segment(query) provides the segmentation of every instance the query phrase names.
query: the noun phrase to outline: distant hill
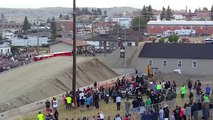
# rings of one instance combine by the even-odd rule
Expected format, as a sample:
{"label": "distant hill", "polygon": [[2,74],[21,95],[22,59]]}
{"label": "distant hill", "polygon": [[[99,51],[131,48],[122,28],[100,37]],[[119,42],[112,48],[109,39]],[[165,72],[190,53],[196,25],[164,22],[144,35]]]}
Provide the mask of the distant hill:
{"label": "distant hill", "polygon": [[[46,21],[48,17],[49,18],[52,18],[53,16],[58,17],[60,14],[65,15],[70,15],[71,17],[72,9],[73,8],[57,7],[48,7],[50,8],[45,8],[31,9],[27,9],[9,8],[0,8],[0,13],[3,13],[5,17],[6,17],[8,21],[23,22],[25,16],[27,16],[30,21],[35,20],[36,20],[37,17],[39,17]],[[111,8],[101,8],[102,12],[105,10],[107,11],[109,15],[114,15],[116,13],[123,13],[125,11],[132,12],[137,10],[136,8],[128,7],[115,7]],[[93,8],[87,8],[90,10]]]}

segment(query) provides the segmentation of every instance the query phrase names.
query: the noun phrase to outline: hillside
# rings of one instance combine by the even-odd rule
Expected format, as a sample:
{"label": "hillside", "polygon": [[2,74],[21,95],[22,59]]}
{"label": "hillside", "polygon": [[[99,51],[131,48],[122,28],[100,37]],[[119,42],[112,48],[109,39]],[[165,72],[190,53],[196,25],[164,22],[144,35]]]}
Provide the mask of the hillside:
{"label": "hillside", "polygon": [[[4,111],[18,107],[52,96],[60,94],[66,91],[70,90],[72,81],[72,57],[56,57],[58,58],[53,58],[39,62],[37,62],[21,67],[8,71],[4,73],[0,74],[0,113]],[[82,57],[77,57],[77,87],[80,87],[92,84],[96,81],[101,81],[116,77],[119,75],[107,67],[98,60],[94,58]]]}
{"label": "hillside", "polygon": [[[42,19],[46,21],[48,17],[49,18],[52,18],[53,16],[57,17],[61,14],[66,15],[70,15],[71,17],[72,8],[58,7],[48,7],[50,8],[46,8],[30,9],[25,9],[7,8],[0,8],[0,13],[3,13],[8,20],[8,21],[12,21],[23,22],[25,16],[28,16],[29,21],[36,20],[37,17],[41,17]],[[110,16],[116,13],[123,13],[125,11],[132,12],[136,10],[136,8],[128,7],[115,7],[111,8],[101,8],[102,11],[106,10]],[[93,8],[87,8],[90,10]]]}

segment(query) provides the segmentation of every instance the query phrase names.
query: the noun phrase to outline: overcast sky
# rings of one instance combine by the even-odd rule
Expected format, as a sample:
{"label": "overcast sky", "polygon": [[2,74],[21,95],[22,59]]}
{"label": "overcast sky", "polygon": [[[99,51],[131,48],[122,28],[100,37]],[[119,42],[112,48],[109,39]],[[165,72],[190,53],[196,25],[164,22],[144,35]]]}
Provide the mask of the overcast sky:
{"label": "overcast sky", "polygon": [[[213,0],[76,0],[77,2],[77,6],[82,7],[102,7],[100,8],[106,7],[104,8],[111,7],[115,7],[128,6],[132,7],[141,8],[144,6],[142,5],[148,5],[150,4],[154,7],[152,8],[160,9],[163,7],[161,6],[166,6],[170,5],[172,9],[185,9],[187,5],[190,9],[194,10],[195,8],[204,7],[204,6],[210,9],[213,4]],[[1,0],[0,7],[9,8],[31,8],[50,7],[72,7],[72,0]]]}

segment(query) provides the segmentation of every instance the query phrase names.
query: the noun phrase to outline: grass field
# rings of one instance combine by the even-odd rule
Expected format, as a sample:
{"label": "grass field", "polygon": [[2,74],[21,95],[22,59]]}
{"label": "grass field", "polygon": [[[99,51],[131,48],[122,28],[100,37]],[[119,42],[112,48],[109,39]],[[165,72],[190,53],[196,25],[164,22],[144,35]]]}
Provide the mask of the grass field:
{"label": "grass field", "polygon": [[[59,113],[59,120],[65,120],[67,118],[74,118],[75,120],[84,116],[91,118],[94,116],[96,116],[99,112],[103,112],[105,116],[106,117],[110,116],[111,120],[117,114],[124,116],[124,99],[122,99],[121,109],[122,110],[118,112],[116,109],[116,104],[111,100],[110,100],[109,104],[105,105],[107,104],[103,101],[100,102],[100,109],[91,108],[90,110],[86,110],[82,112],[80,112],[80,108],[79,108],[75,110],[67,111],[65,110],[65,106],[61,104],[58,109]],[[180,94],[177,94],[177,97],[175,101],[177,106],[183,106],[184,104],[189,102],[188,93],[185,94],[185,98],[183,101],[180,97]],[[36,115],[37,117],[37,112],[36,112],[25,115],[24,114],[23,118],[17,120],[37,120]],[[205,87],[207,83],[203,83],[203,88]],[[134,118],[136,118],[139,116],[137,115],[133,115]],[[143,99],[146,100],[146,96],[144,96]],[[129,101],[132,102],[132,100]],[[212,83],[211,84],[212,86]],[[44,111],[43,112],[44,114]]]}

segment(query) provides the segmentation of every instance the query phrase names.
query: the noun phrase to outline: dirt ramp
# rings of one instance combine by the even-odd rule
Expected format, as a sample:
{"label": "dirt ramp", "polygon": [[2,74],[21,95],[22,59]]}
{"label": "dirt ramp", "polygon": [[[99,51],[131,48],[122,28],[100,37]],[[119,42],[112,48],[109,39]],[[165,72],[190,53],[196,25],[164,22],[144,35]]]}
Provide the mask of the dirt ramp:
{"label": "dirt ramp", "polygon": [[156,75],[152,78],[154,81],[164,81],[162,80],[166,81],[170,81],[172,83],[174,81],[177,83],[175,84],[181,85],[182,83],[186,83],[188,79],[188,78],[176,72],[171,72],[169,73],[160,73]]}
{"label": "dirt ramp", "polygon": [[[0,95],[1,93],[0,100],[0,112],[2,112],[18,107],[52,96],[60,94],[71,89],[72,83],[72,57],[61,57],[59,58],[54,58],[36,63],[30,64],[26,66],[15,69],[6,73],[0,75]],[[113,71],[106,66],[97,59],[93,58],[77,57],[77,87],[80,87],[92,84],[96,81],[101,81],[116,77],[118,74]]]}

